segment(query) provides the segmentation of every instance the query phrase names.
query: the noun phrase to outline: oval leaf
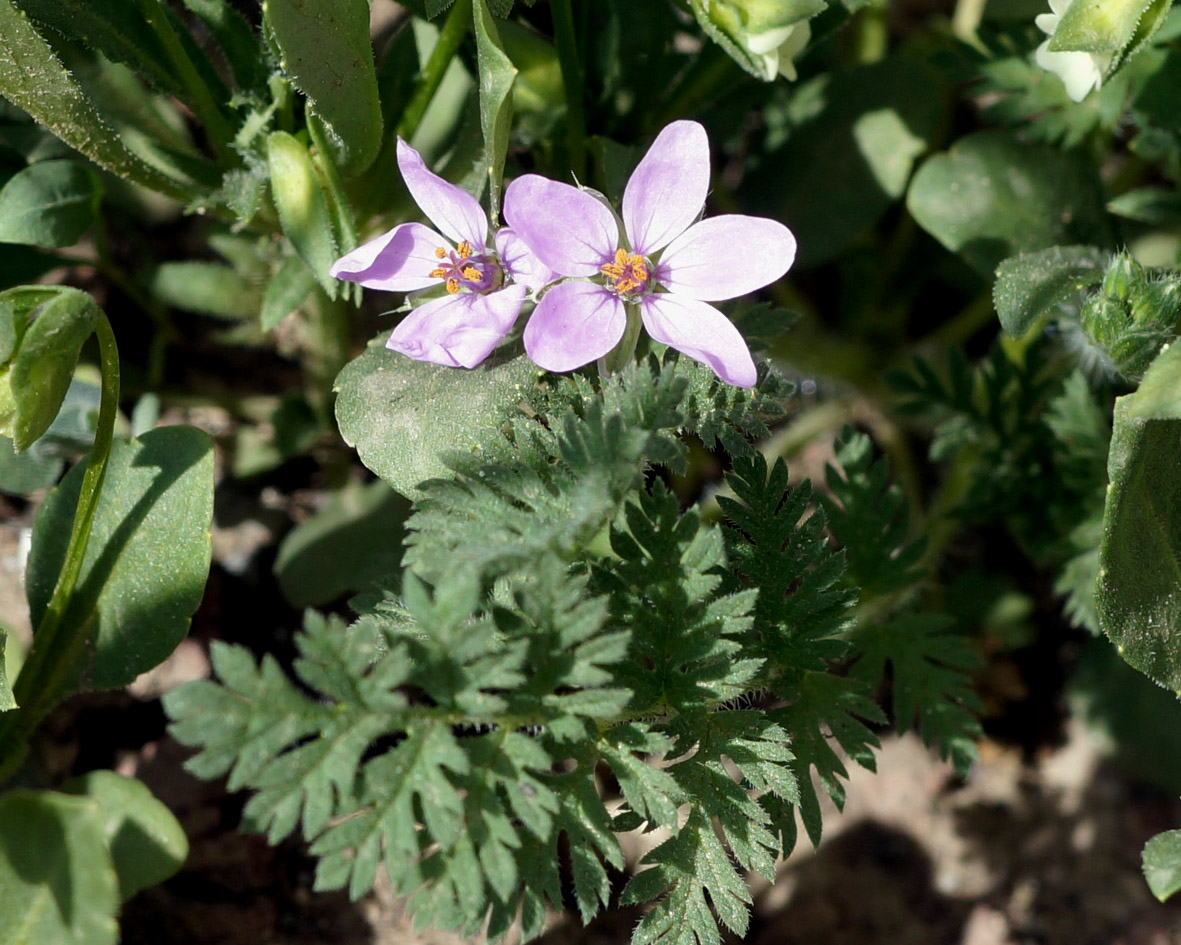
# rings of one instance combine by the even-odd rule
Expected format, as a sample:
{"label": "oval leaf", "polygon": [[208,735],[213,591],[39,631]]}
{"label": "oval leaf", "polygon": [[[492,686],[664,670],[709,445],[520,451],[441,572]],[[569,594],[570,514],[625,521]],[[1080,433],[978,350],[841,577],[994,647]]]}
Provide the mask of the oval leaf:
{"label": "oval leaf", "polygon": [[51,248],[72,246],[91,226],[97,213],[100,193],[97,177],[87,168],[71,160],[51,160],[31,165],[14,175],[0,190],[0,242],[28,244]]}
{"label": "oval leaf", "polygon": [[188,843],[183,829],[169,809],[140,781],[108,771],[98,770],[67,782],[62,788],[64,793],[86,796],[96,801],[101,809],[101,823],[118,878],[120,899],[124,903],[139,891],[164,881],[180,869],[188,855]]}
{"label": "oval leaf", "polygon": [[1181,889],[1181,830],[1170,830],[1157,835],[1149,840],[1142,853],[1142,866],[1145,878],[1153,894],[1162,902]]}
{"label": "oval leaf", "polygon": [[947,152],[932,156],[916,172],[907,197],[908,208],[918,223],[948,249],[959,254],[988,279],[1001,259],[1055,245],[1078,244],[1110,245],[1111,238],[1100,187],[1092,171],[1076,157],[1045,146],[1028,145],[1003,132],[983,131],[959,139]]}
{"label": "oval leaf", "polygon": [[264,13],[283,56],[282,66],[291,75],[295,85],[309,98],[316,113],[333,130],[336,162],[347,176],[355,175],[366,168],[377,155],[382,139],[382,120],[369,27],[369,7],[365,0],[266,0]]}
{"label": "oval leaf", "polygon": [[1166,687],[1181,694],[1181,477],[1176,473],[1181,466],[1181,343],[1164,349],[1149,368],[1137,392],[1117,399],[1108,468],[1110,482],[1104,511],[1097,602],[1101,626],[1127,662]]}
{"label": "oval leaf", "polygon": [[93,799],[19,789],[0,796],[0,928],[8,945],[44,945],[61,942],[70,945],[113,945],[117,940],[118,883],[103,830],[101,809]]}
{"label": "oval leaf", "polygon": [[409,359],[384,347],[388,334],[383,334],[341,372],[336,381],[336,414],[342,437],[356,449],[363,463],[400,493],[413,496],[423,480],[450,475],[441,457],[445,452],[470,450],[478,443],[480,430],[497,421],[510,407],[518,402],[540,372],[526,357],[498,361],[490,360],[472,370],[446,367]]}
{"label": "oval leaf", "polygon": [[[111,688],[125,685],[166,658],[180,642],[201,599],[210,564],[213,487],[213,452],[209,437],[197,428],[179,426],[156,429],[137,439],[115,441],[78,584],[64,619],[91,625],[90,665],[79,668],[79,689]],[[83,464],[77,464],[37,512],[28,567],[27,586],[32,624],[39,625],[60,572],[81,486]]]}

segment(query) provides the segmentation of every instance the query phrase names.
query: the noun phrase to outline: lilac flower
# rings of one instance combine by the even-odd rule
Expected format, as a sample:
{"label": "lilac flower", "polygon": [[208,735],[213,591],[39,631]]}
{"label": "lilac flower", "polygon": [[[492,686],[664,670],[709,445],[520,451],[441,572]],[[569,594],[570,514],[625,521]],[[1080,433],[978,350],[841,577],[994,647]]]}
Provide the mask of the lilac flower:
{"label": "lilac flower", "polygon": [[334,277],[379,290],[407,292],[443,287],[447,294],[418,306],[394,329],[386,346],[415,359],[450,366],[474,367],[485,359],[510,330],[518,316],[528,290],[542,287],[554,278],[509,227],[497,231],[492,248],[488,247],[488,220],[475,197],[431,172],[415,150],[399,138],[397,148],[398,165],[412,197],[443,235],[419,223],[404,223],[360,246],[336,261],[330,271]]}
{"label": "lilac flower", "polygon": [[525,330],[524,343],[531,360],[550,371],[568,371],[607,355],[623,338],[631,305],[652,338],[709,365],[725,382],[745,388],[754,385],[757,373],[747,345],[731,321],[708,302],[730,299],[755,290],[783,276],[795,258],[796,241],[788,229],[776,221],[742,215],[724,215],[697,221],[706,197],[710,173],[708,143],[704,127],[693,121],[675,121],[663,129],[638,165],[625,188],[621,209],[623,234],[615,214],[587,191],[529,174],[509,184],[503,213],[517,234],[543,264],[561,275],[576,278],[550,287],[541,298]]}

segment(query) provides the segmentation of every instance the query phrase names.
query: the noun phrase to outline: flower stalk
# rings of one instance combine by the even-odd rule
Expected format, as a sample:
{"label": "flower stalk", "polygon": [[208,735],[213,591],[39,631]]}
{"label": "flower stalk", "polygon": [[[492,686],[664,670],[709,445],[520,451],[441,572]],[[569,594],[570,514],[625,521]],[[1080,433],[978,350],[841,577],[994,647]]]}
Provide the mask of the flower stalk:
{"label": "flower stalk", "polygon": [[397,135],[407,139],[413,137],[422,121],[429,105],[442,82],[448,67],[458,51],[472,21],[472,0],[455,0],[441,29],[437,41],[421,74],[418,86],[406,107],[397,126]]}
{"label": "flower stalk", "polygon": [[24,757],[30,735],[45,716],[66,695],[87,641],[90,622],[64,622],[80,575],[109,461],[118,405],[120,385],[119,356],[113,332],[105,314],[100,314],[95,329],[100,351],[101,398],[94,444],[87,462],[69,541],[58,580],[43,617],[36,628],[31,649],[13,688],[18,708],[0,716],[0,781],[8,779]]}

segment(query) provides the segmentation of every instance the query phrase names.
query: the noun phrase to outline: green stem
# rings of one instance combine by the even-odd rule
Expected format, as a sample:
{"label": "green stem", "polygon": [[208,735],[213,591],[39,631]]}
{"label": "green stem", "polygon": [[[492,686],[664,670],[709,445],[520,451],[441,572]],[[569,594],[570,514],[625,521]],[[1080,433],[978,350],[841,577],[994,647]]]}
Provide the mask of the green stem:
{"label": "green stem", "polygon": [[621,372],[631,361],[635,352],[640,332],[641,322],[638,305],[632,304],[625,304],[626,322],[624,331],[619,343],[609,352],[598,360],[598,365],[600,376],[607,377]]}
{"label": "green stem", "polygon": [[584,79],[575,32],[571,0],[550,0],[559,62],[562,75],[566,107],[566,132],[568,165],[576,179],[584,179],[586,164],[586,123]]}
{"label": "green stem", "polygon": [[120,377],[118,353],[113,332],[105,314],[100,314],[95,328],[99,345],[102,388],[99,415],[94,444],[84,473],[68,545],[54,592],[34,634],[33,644],[14,686],[14,695],[19,707],[0,716],[0,781],[7,780],[23,759],[29,738],[39,723],[70,690],[87,642],[90,625],[88,620],[64,621],[80,574],[110,455],[119,397]]}
{"label": "green stem", "polygon": [[230,145],[233,135],[229,125],[185,50],[167,17],[167,13],[160,0],[136,0],[141,13],[164,46],[170,61],[188,94],[193,109],[204,128],[217,155],[224,160],[235,157]]}
{"label": "green stem", "polygon": [[446,71],[467,33],[472,21],[472,0],[455,0],[440,32],[438,39],[422,72],[419,83],[397,126],[397,134],[406,139],[410,139],[418,129],[429,105],[443,80]]}

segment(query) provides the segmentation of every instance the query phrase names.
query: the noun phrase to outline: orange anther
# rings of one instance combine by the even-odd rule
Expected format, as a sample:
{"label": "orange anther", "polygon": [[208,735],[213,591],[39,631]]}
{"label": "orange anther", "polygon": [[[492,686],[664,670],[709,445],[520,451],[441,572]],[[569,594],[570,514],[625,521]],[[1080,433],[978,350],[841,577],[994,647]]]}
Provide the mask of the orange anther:
{"label": "orange anther", "polygon": [[481,272],[473,266],[463,267],[462,274],[464,278],[470,281],[479,281],[481,277]]}
{"label": "orange anther", "polygon": [[460,243],[457,248],[457,252],[461,259],[465,259],[472,255],[472,248],[470,243],[465,240]]}
{"label": "orange anther", "polygon": [[459,281],[454,278],[448,278],[446,281],[446,288],[448,293],[453,294],[457,293],[459,290]]}
{"label": "orange anther", "polygon": [[447,270],[440,268],[436,268],[429,273],[430,278],[445,278],[447,274]]}
{"label": "orange anther", "polygon": [[443,247],[437,247],[434,251],[434,255],[439,259],[443,259],[446,255],[446,249]]}

